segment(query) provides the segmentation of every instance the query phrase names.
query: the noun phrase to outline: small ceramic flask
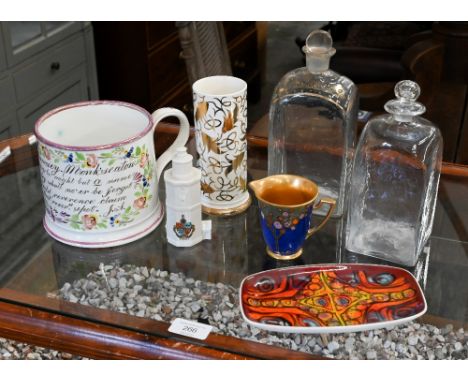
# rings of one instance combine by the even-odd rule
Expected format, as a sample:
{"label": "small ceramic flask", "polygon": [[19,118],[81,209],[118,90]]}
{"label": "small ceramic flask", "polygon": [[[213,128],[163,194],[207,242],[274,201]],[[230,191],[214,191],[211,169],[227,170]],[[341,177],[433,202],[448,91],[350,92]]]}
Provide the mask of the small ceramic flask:
{"label": "small ceramic flask", "polygon": [[177,247],[190,247],[200,242],[204,239],[211,239],[211,220],[206,221],[202,221],[200,180],[201,176],[200,170],[193,167],[192,164],[193,156],[187,153],[186,147],[182,147],[177,149],[172,161],[172,168],[168,170],[164,173],[164,177],[166,189],[166,229],[168,242]]}

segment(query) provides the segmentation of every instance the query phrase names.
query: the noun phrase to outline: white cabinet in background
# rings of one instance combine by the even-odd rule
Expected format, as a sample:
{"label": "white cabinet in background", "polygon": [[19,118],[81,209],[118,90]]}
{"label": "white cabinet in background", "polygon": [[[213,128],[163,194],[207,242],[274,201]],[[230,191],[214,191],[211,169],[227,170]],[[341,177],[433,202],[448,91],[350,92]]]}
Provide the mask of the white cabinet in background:
{"label": "white cabinet in background", "polygon": [[17,135],[32,132],[36,120],[43,114],[53,108],[69,103],[99,98],[98,93],[92,27],[90,22],[15,22],[0,22],[0,140]]}

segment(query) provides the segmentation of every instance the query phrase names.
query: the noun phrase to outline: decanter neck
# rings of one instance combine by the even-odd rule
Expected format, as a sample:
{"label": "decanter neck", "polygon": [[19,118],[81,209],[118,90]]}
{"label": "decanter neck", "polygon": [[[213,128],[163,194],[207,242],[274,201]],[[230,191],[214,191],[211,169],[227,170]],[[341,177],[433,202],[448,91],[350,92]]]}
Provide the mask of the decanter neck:
{"label": "decanter neck", "polygon": [[328,70],[329,69],[330,57],[328,56],[322,56],[310,54],[306,54],[306,66],[309,72],[316,74],[321,73]]}
{"label": "decanter neck", "polygon": [[397,122],[411,122],[414,118],[415,117],[411,115],[399,114],[395,114],[391,117]]}

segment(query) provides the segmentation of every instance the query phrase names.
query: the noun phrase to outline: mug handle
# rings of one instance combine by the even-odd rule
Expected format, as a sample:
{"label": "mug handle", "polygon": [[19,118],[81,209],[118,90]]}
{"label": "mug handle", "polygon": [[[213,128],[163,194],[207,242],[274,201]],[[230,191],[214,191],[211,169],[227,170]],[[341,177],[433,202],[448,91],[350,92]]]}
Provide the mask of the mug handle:
{"label": "mug handle", "polygon": [[335,209],[336,205],[336,200],[335,200],[331,198],[327,198],[325,197],[320,200],[313,208],[319,208],[323,206],[324,204],[328,204],[329,205],[329,209],[325,217],[321,223],[318,226],[310,228],[307,233],[306,239],[307,237],[307,239],[322,228],[324,226],[331,216],[331,215]]}
{"label": "mug handle", "polygon": [[190,132],[190,126],[187,118],[184,113],[177,109],[173,108],[165,107],[167,108],[161,108],[152,113],[153,121],[153,128],[152,133],[154,134],[155,129],[158,123],[163,119],[169,117],[177,117],[180,123],[180,127],[179,132],[175,140],[169,148],[157,159],[156,164],[156,171],[158,182],[162,172],[169,162],[173,157],[177,148],[185,146],[189,138]]}

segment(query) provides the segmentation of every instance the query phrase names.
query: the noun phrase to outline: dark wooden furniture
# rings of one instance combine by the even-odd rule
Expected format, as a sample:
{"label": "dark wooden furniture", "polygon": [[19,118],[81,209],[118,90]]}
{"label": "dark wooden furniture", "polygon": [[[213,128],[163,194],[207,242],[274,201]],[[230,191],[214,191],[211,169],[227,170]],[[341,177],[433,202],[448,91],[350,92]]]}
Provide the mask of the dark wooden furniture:
{"label": "dark wooden furniture", "polygon": [[[423,116],[433,122],[440,128],[444,141],[444,150],[443,157],[445,161],[463,164],[468,164],[468,58],[466,52],[468,48],[468,22],[434,22],[431,30],[416,34],[407,39],[409,44],[403,52],[396,50],[381,52],[366,48],[351,48],[347,46],[338,48],[336,69],[341,73],[345,73],[358,83],[361,100],[360,107],[364,110],[381,113],[385,102],[394,96],[393,91],[394,84],[401,79],[411,79],[419,83],[422,90],[420,100],[426,107],[427,111]],[[372,78],[365,70],[372,67],[376,73],[374,80],[362,82],[361,74]],[[391,62],[398,64],[398,68],[392,71]],[[386,73],[390,73],[394,78],[385,78]],[[382,76],[382,80],[377,79],[378,75]],[[354,66],[355,72],[349,66]],[[396,55],[392,60],[391,55]]]}
{"label": "dark wooden furniture", "polygon": [[[152,112],[157,108],[167,106],[179,108],[192,118],[192,93],[184,61],[180,54],[182,50],[175,22],[93,22],[100,99],[117,99],[137,104]],[[253,101],[259,97],[260,87],[260,72],[258,68],[256,22],[223,22],[233,75],[246,80],[249,86],[249,100]]]}
{"label": "dark wooden furniture", "polygon": [[437,122],[447,127],[451,126],[454,132],[453,143],[455,149],[450,160],[457,163],[468,164],[468,53],[468,22],[438,22],[434,24],[433,31],[434,39],[444,45],[443,63],[440,86],[438,90],[438,97],[435,110]]}

